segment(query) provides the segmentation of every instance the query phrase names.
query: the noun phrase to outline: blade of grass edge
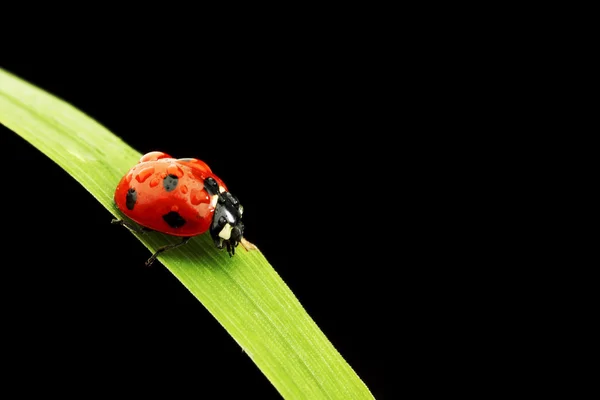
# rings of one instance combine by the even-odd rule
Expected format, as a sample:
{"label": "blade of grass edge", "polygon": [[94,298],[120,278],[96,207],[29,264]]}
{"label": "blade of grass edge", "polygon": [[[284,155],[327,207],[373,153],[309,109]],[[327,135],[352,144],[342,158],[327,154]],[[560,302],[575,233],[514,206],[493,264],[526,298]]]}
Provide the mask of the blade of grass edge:
{"label": "blade of grass edge", "polygon": [[[230,258],[223,252],[216,252],[209,238],[203,234],[180,248],[158,258],[208,310],[246,352],[284,398],[370,399],[374,398],[366,386],[321,331],[260,251],[236,252],[237,257]],[[32,144],[65,170],[115,216],[120,217],[112,199],[114,188],[122,175],[138,160],[141,155],[93,119],[67,103],[7,72],[0,68],[0,122]],[[159,234],[136,236],[151,252],[166,242],[166,237]]]}

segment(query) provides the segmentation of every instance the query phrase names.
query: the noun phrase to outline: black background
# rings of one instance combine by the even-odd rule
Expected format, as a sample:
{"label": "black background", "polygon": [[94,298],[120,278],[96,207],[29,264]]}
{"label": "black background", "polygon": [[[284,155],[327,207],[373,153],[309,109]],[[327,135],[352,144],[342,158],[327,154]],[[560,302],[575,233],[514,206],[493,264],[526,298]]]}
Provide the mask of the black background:
{"label": "black background", "polygon": [[[532,375],[537,337],[527,336],[527,324],[544,307],[545,295],[530,305],[519,296],[540,286],[541,272],[527,281],[536,257],[525,259],[512,249],[526,249],[539,233],[529,225],[536,208],[525,203],[527,192],[513,183],[523,178],[525,188],[536,180],[522,172],[521,160],[541,151],[525,142],[539,121],[524,126],[518,120],[535,102],[529,92],[533,74],[505,42],[505,29],[498,28],[490,14],[429,5],[392,10],[344,6],[285,9],[271,6],[233,7],[223,12],[171,4],[130,6],[94,2],[62,10],[58,4],[8,3],[2,12],[0,66],[63,99],[93,117],[139,152],[162,150],[176,157],[196,157],[206,161],[243,203],[247,238],[257,245],[327,336],[378,399],[407,398],[513,392]],[[3,254],[1,288],[2,298],[3,382],[20,390],[87,397],[91,394],[234,399],[243,398],[279,399],[279,394],[215,319],[160,263],[144,268],[149,252],[127,231],[111,225],[112,215],[59,167],[17,135],[0,125]]]}
{"label": "black background", "polygon": [[[197,56],[180,58],[175,54],[161,62],[143,51],[120,58],[108,50],[95,52],[95,57],[19,61],[4,59],[0,66],[80,108],[140,152],[161,150],[177,157],[196,157],[206,161],[245,205],[246,238],[258,246],[330,340],[379,399],[390,398],[393,375],[420,376],[419,367],[402,365],[414,348],[411,339],[423,334],[416,306],[427,299],[415,299],[414,260],[416,237],[403,234],[403,220],[413,219],[401,201],[417,167],[404,159],[412,152],[409,139],[388,125],[390,102],[373,69],[327,51],[309,52],[303,56],[293,52],[251,49],[228,58]],[[14,257],[3,281],[13,306],[7,316],[10,336],[25,354],[15,361],[25,370],[43,376],[45,370],[58,368],[65,377],[102,390],[113,391],[121,382],[127,390],[184,390],[199,394],[218,389],[219,398],[280,398],[275,389],[203,306],[159,263],[148,269],[142,265],[149,253],[130,233],[109,224],[112,216],[69,175],[17,135],[2,126],[0,146],[10,173],[27,178],[10,182],[9,210],[3,217],[9,232],[6,248]],[[52,382],[58,390],[66,390],[64,381]]]}
{"label": "black background", "polygon": [[[504,195],[485,162],[502,138],[491,135],[501,119],[485,117],[491,105],[479,99],[486,86],[475,78],[470,89],[465,86],[474,64],[462,62],[439,37],[424,44],[425,33],[407,28],[399,42],[386,24],[359,25],[349,18],[348,27],[321,32],[306,24],[269,30],[253,27],[248,34],[226,35],[226,29],[196,31],[196,21],[172,32],[160,25],[132,34],[115,35],[112,16],[100,26],[68,26],[67,38],[60,38],[52,28],[19,45],[19,56],[4,48],[0,55],[0,66],[59,97],[87,113],[141,153],[159,149],[176,157],[195,157],[206,161],[244,205],[245,237],[257,245],[328,338],[378,399],[473,393],[504,388],[514,375],[489,367],[510,356],[510,338],[519,336],[501,323],[505,315],[494,310],[515,295],[496,282],[519,281],[520,271],[507,271],[504,251],[511,246],[511,236],[493,237],[503,205],[488,205]],[[49,393],[156,393],[168,397],[279,399],[279,394],[215,319],[160,263],[144,268],[149,253],[128,231],[109,224],[113,216],[64,171],[13,132],[0,125],[0,147],[4,169],[2,191],[5,262],[2,282],[5,299],[3,332],[9,351],[4,359],[15,379],[31,377]],[[95,29],[95,39],[74,40],[72,36]]]}
{"label": "black background", "polygon": [[[555,343],[572,343],[553,333],[572,326],[555,317],[559,307],[573,313],[573,307],[548,303],[554,295],[564,296],[564,282],[544,283],[553,260],[539,262],[541,254],[555,256],[562,246],[537,247],[539,201],[529,196],[548,162],[537,160],[546,138],[544,130],[535,111],[538,94],[552,90],[535,85],[538,63],[517,52],[523,40],[506,39],[505,19],[494,25],[494,15],[428,5],[422,10],[368,10],[347,4],[333,9],[233,9],[220,13],[168,5],[126,8],[97,2],[68,10],[25,3],[26,13],[2,8],[0,66],[64,99],[89,114],[140,152],[163,150],[177,157],[203,158],[245,205],[246,238],[257,244],[312,317],[378,399],[430,397],[453,394],[480,398],[490,394],[523,392],[522,386],[553,388],[565,379],[548,380],[557,368]],[[87,397],[92,393],[211,398],[281,398],[274,388],[204,307],[162,266],[142,267],[149,253],[130,233],[109,224],[112,216],[65,172],[15,134],[0,126],[3,250],[2,286],[3,382],[24,393],[38,391]],[[551,324],[539,324],[546,312]],[[554,219],[544,216],[543,229]]]}
{"label": "black background", "polygon": [[[563,282],[544,283],[550,261],[539,263],[541,254],[555,256],[561,246],[534,247],[540,235],[535,216],[544,201],[527,197],[549,163],[536,160],[548,138],[539,121],[552,120],[536,113],[538,97],[554,87],[532,85],[543,71],[519,29],[506,33],[507,11],[491,13],[427,5],[424,10],[367,10],[346,4],[335,9],[232,9],[224,14],[173,6],[125,8],[102,3],[67,10],[26,3],[26,13],[2,8],[0,66],[62,98],[93,117],[140,152],[163,150],[177,157],[196,157],[205,160],[245,205],[246,237],[258,245],[316,322],[378,399],[430,397],[453,394],[479,398],[500,393],[522,393],[526,383],[537,393],[541,387],[554,388],[565,378],[547,379],[565,366],[555,363],[556,344],[573,342],[553,333],[572,326],[556,319],[557,309],[575,310],[566,304],[547,304],[552,295],[566,296]],[[0,126],[3,249],[2,284],[3,383],[26,393],[42,390],[53,394],[160,395],[167,398],[281,398],[274,388],[204,307],[162,266],[142,267],[149,253],[130,233],[110,225],[111,215],[65,172],[15,134]],[[537,323],[546,311],[551,324]],[[560,278],[569,263],[558,263]],[[535,373],[553,371],[536,381]],[[534,174],[526,162],[534,157]]]}

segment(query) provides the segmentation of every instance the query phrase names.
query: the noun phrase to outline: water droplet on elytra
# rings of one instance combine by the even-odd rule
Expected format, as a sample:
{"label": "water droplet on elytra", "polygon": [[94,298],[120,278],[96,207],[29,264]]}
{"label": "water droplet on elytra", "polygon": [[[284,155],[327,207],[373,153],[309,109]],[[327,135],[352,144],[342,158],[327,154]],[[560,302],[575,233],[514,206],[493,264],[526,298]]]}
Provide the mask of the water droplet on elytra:
{"label": "water droplet on elytra", "polygon": [[154,167],[148,167],[139,171],[135,177],[138,182],[142,183],[149,177],[154,173]]}
{"label": "water droplet on elytra", "polygon": [[173,175],[178,176],[176,177],[181,178],[182,177],[184,173],[182,169],[177,165],[173,163],[174,164],[170,164],[167,168],[167,173]]}
{"label": "water droplet on elytra", "polygon": [[158,185],[160,183],[160,179],[155,177],[151,180],[149,185],[151,186],[149,187],[154,187]]}
{"label": "water droplet on elytra", "polygon": [[202,189],[193,189],[190,194],[190,200],[193,205],[198,205],[202,203],[208,203],[209,199],[208,195],[206,191]]}

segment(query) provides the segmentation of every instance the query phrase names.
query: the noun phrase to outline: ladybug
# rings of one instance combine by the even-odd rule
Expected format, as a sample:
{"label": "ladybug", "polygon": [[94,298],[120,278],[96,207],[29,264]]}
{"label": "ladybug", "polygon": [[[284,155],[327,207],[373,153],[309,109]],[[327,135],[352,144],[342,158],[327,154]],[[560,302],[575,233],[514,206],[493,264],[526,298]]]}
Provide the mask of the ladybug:
{"label": "ladybug", "polygon": [[160,247],[146,262],[147,266],[153,263],[160,253],[187,243],[191,238],[209,231],[216,247],[220,249],[226,247],[230,256],[235,255],[235,249],[243,238],[244,227],[242,220],[243,208],[236,197],[231,194],[222,180],[214,174],[205,162],[194,158],[174,158],[164,152],[152,151],[142,156],[137,164],[132,167],[120,180],[114,193],[114,202],[121,212],[136,224],[124,220],[114,219],[111,223],[121,225],[131,230],[140,233],[155,231],[183,238],[181,242]]}

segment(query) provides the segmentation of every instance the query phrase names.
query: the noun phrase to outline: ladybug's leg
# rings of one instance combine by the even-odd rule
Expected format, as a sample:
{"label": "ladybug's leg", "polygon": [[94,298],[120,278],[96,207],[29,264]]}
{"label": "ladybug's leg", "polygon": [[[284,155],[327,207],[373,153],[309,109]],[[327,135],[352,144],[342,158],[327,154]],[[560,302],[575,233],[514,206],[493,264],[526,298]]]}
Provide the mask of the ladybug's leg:
{"label": "ladybug's leg", "polygon": [[229,254],[231,258],[235,253],[235,245],[231,244],[229,240],[227,241],[226,242],[227,251]]}
{"label": "ladybug's leg", "polygon": [[192,238],[190,237],[184,237],[181,242],[173,244],[163,246],[157,249],[157,251],[147,260],[145,264],[146,266],[150,266],[156,259],[159,254],[165,251],[173,249],[185,244]]}
{"label": "ladybug's leg", "polygon": [[140,226],[136,224],[128,222],[128,221],[116,219],[113,219],[111,222],[112,224],[121,225],[134,232],[139,234],[143,234],[154,230],[144,227]]}

